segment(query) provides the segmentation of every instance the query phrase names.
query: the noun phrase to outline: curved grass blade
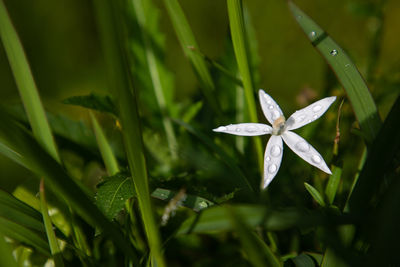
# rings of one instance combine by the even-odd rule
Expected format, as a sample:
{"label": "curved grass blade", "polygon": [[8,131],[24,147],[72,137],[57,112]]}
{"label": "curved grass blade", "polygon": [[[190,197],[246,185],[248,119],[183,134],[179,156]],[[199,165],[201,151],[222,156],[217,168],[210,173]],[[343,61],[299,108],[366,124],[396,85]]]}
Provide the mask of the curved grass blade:
{"label": "curved grass blade", "polygon": [[270,249],[265,242],[260,239],[246,223],[238,213],[233,209],[229,207],[226,207],[229,218],[232,224],[234,229],[238,236],[242,244],[242,246],[248,257],[248,259],[252,264],[253,266],[257,266],[261,267],[265,266],[278,267],[282,266],[280,262]]}
{"label": "curved grass blade", "polygon": [[115,243],[123,251],[134,261],[138,261],[136,255],[129,243],[122,234],[97,208],[88,197],[81,187],[67,175],[64,169],[53,157],[49,155],[31,135],[7,115],[5,111],[1,110],[0,115],[0,143],[23,156],[22,163],[40,177],[44,178],[45,182],[54,193],[60,195],[68,202],[72,209],[85,219],[91,226],[97,226],[103,230]]}
{"label": "curved grass blade", "polygon": [[161,251],[161,243],[159,230],[155,222],[150,196],[146,163],[143,146],[141,126],[137,102],[137,93],[130,80],[128,64],[129,62],[125,45],[127,42],[127,38],[123,19],[126,6],[124,1],[113,1],[101,0],[95,2],[98,24],[109,75],[110,88],[113,88],[113,93],[117,102],[122,128],[122,134],[129,166],[136,192],[142,219],[150,249],[150,254],[155,260],[157,265],[162,267],[165,266],[165,260]]}
{"label": "curved grass blade", "polygon": [[33,133],[36,138],[57,161],[60,162],[60,160],[55,142],[42,105],[37,88],[21,43],[9,17],[5,6],[2,0],[0,0],[0,34],[14,77],[32,129]]}
{"label": "curved grass blade", "polygon": [[74,96],[70,97],[63,100],[63,104],[80,106],[83,107],[90,109],[95,110],[102,112],[106,112],[115,116],[119,116],[117,114],[117,109],[111,98],[108,96],[103,96],[96,94],[92,93],[88,95],[76,96]]}
{"label": "curved grass blade", "polygon": [[[252,78],[250,71],[250,66],[249,64],[250,60],[247,51],[248,51],[247,47],[244,22],[242,2],[241,0],[227,0],[228,13],[229,17],[230,27],[232,38],[234,50],[237,62],[239,71],[242,79],[244,89],[248,112],[250,119],[250,121],[255,123],[258,122],[257,114],[257,110],[255,102],[254,94],[254,90]],[[260,137],[255,137],[257,138],[253,138],[259,166],[262,174],[263,166],[263,151]]]}
{"label": "curved grass blade", "polygon": [[313,45],[320,53],[330,66],[335,73],[347,94],[353,108],[354,112],[366,139],[367,144],[370,144],[375,138],[381,126],[381,120],[379,116],[377,108],[366,84],[356,67],[344,50],[318,25],[301,10],[291,1],[289,1],[289,6],[291,11],[297,22],[305,33]]}
{"label": "curved grass blade", "polygon": [[192,31],[185,15],[178,1],[176,0],[164,0],[164,3],[180,43],[185,54],[189,59],[200,81],[203,92],[207,100],[212,108],[218,113],[220,113],[220,109],[217,101],[213,92],[215,89],[215,85],[207,66],[205,59],[201,55],[195,51],[199,49],[196,41]]}
{"label": "curved grass blade", "polygon": [[335,198],[338,187],[341,179],[342,171],[342,167],[334,165],[332,168],[332,174],[329,178],[328,182],[325,189],[325,194],[327,198],[328,202],[328,203],[330,206],[333,202]]}

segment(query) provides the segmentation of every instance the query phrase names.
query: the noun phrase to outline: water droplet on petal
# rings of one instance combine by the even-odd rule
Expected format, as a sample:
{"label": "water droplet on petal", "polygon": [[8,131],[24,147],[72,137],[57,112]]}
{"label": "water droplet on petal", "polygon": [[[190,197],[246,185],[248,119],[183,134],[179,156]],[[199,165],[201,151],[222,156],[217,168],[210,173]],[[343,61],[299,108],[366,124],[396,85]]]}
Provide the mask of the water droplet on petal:
{"label": "water droplet on petal", "polygon": [[314,115],[313,118],[313,119],[317,119],[318,117],[318,115]]}
{"label": "water droplet on petal", "polygon": [[302,152],[306,152],[309,151],[310,147],[311,146],[307,143],[303,141],[298,142],[295,146],[296,148],[296,149]]}
{"label": "water droplet on petal", "polygon": [[[267,102],[267,104],[271,104],[271,101],[269,99]],[[266,95],[265,98],[267,98],[268,100],[268,98]]]}
{"label": "water droplet on petal", "polygon": [[276,172],[277,170],[277,165],[275,164],[271,164],[268,168],[268,172],[271,173],[271,174]]}
{"label": "water droplet on petal", "polygon": [[252,126],[247,126],[246,129],[246,131],[250,133],[254,132],[258,130],[258,127],[251,125]]}
{"label": "water droplet on petal", "polygon": [[217,128],[217,131],[226,131],[227,129],[227,127],[223,126],[221,126]]}
{"label": "water droplet on petal", "polygon": [[273,112],[272,116],[273,120],[275,120],[279,118],[280,116],[280,115],[279,111],[275,110],[273,110],[272,114]]}
{"label": "water droplet on petal", "polygon": [[330,52],[330,53],[332,56],[336,56],[338,53],[339,52],[335,49]]}
{"label": "water droplet on petal", "polygon": [[306,115],[302,115],[298,117],[296,121],[299,122],[305,121],[304,120],[306,117]]}
{"label": "water droplet on petal", "polygon": [[311,31],[313,32],[310,32],[309,36],[312,38],[314,38],[316,36],[316,32],[315,31]]}
{"label": "water droplet on petal", "polygon": [[308,123],[311,123],[312,121],[313,120],[308,120]]}
{"label": "water droplet on petal", "polygon": [[281,148],[279,146],[275,145],[273,145],[270,151],[271,155],[275,157],[278,157],[281,153]]}
{"label": "water droplet on petal", "polygon": [[275,106],[271,105],[268,107],[270,110],[274,109],[274,107]]}
{"label": "water droplet on petal", "polygon": [[317,155],[313,155],[312,158],[311,158],[314,163],[319,164],[321,162],[321,158]]}
{"label": "water droplet on petal", "polygon": [[241,130],[238,126],[236,129],[236,132],[240,132]]}
{"label": "water droplet on petal", "polygon": [[270,161],[272,159],[270,157],[266,157],[266,161]]}
{"label": "water droplet on petal", "polygon": [[322,106],[318,105],[316,105],[311,109],[315,112],[317,112],[321,110],[322,108]]}

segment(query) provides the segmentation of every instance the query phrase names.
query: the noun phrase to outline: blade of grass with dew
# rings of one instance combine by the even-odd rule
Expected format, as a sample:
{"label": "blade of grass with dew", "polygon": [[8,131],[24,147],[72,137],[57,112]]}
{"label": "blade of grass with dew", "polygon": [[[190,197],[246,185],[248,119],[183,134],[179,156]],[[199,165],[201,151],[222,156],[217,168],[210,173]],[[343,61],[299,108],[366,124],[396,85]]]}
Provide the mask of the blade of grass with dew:
{"label": "blade of grass with dew", "polygon": [[[247,45],[244,22],[242,2],[241,0],[227,0],[228,13],[229,17],[230,27],[232,38],[234,50],[237,62],[239,71],[242,79],[244,89],[248,112],[251,122],[258,122],[257,114],[257,110],[255,102],[254,94],[254,90],[252,78],[250,70]],[[263,166],[263,153],[261,141],[262,140],[258,137],[253,138],[259,166],[262,174]]]}
{"label": "blade of grass with dew", "polygon": [[113,175],[119,172],[118,162],[117,161],[107,140],[104,134],[102,129],[99,124],[96,118],[91,111],[89,112],[98,145],[102,158],[106,167],[107,172],[109,175]]}
{"label": "blade of grass with dew", "polygon": [[131,86],[128,65],[128,59],[125,46],[126,42],[126,37],[123,30],[125,26],[122,20],[125,7],[126,2],[118,1],[109,2],[105,0],[95,1],[99,29],[105,56],[108,68],[109,79],[110,85],[116,97],[121,121],[123,139],[125,146],[128,161],[139,204],[140,211],[149,245],[150,249],[150,254],[154,257],[156,264],[162,267],[165,266],[165,261],[161,251],[161,244],[159,230],[155,222],[150,196],[146,163],[143,147],[142,136],[139,114],[137,103],[137,94],[134,87]]}
{"label": "blade of grass with dew", "polygon": [[105,231],[104,232],[124,253],[134,261],[138,262],[137,257],[135,252],[117,227],[108,220],[97,208],[92,201],[78,184],[67,175],[64,169],[52,156],[48,154],[34,138],[14,120],[10,118],[5,111],[0,109],[0,121],[3,121],[0,125],[0,143],[23,156],[23,164],[30,170],[39,176],[44,178],[46,184],[53,193],[62,196],[69,204],[73,210],[92,226],[97,226]]}
{"label": "blade of grass with dew", "polygon": [[200,140],[206,145],[213,151],[220,156],[221,160],[230,168],[234,171],[235,175],[235,183],[244,189],[250,198],[254,198],[254,189],[248,179],[237,166],[232,158],[220,148],[210,139],[205,135],[195,129],[191,126],[183,122],[178,120],[173,120],[178,124],[183,127],[192,134]]}
{"label": "blade of grass with dew", "polygon": [[14,259],[11,247],[7,243],[4,236],[0,233],[0,255],[2,255],[0,258],[0,266],[17,267],[18,267],[18,265],[15,259]]}
{"label": "blade of grass with dew", "polygon": [[318,25],[301,10],[291,1],[289,1],[290,10],[297,22],[305,33],[313,45],[320,53],[330,66],[335,73],[347,94],[353,108],[355,115],[366,138],[367,144],[370,144],[376,136],[381,126],[381,120],[379,116],[377,108],[366,84],[356,67],[344,50]]}
{"label": "blade of grass with dew", "polygon": [[40,184],[40,190],[39,188],[40,197],[41,213],[42,211],[43,220],[49,242],[50,248],[51,253],[53,256],[54,263],[56,267],[63,267],[64,265],[63,259],[60,248],[59,249],[58,241],[55,234],[53,230],[53,226],[49,215],[45,196],[44,184],[43,179],[41,179]]}
{"label": "blade of grass with dew", "polygon": [[203,93],[210,105],[214,110],[215,112],[220,113],[220,109],[217,101],[214,94],[215,86],[214,82],[210,73],[207,67],[206,62],[202,56],[194,50],[199,50],[196,40],[185,15],[178,1],[176,0],[163,0],[164,4],[166,8],[179,41],[183,50],[185,54],[189,59],[199,79]]}
{"label": "blade of grass with dew", "polygon": [[309,184],[305,182],[304,185],[306,189],[317,203],[321,206],[323,207],[325,206],[325,202],[323,198],[316,188],[315,188]]}
{"label": "blade of grass with dew", "polygon": [[[147,24],[147,19],[146,17],[148,12],[145,12],[143,0],[132,0],[132,4],[133,4],[142,37],[145,53],[153,88],[155,93],[157,102],[162,114],[162,121],[164,129],[166,134],[168,146],[171,154],[172,159],[177,160],[177,142],[172,123],[168,115],[168,111],[165,98],[164,93],[166,89],[163,87],[162,78],[160,74],[160,63],[158,59],[155,55],[155,52],[152,43],[148,38],[148,34],[150,31]],[[150,0],[146,0],[147,9],[152,8],[156,8],[152,4]]]}
{"label": "blade of grass with dew", "polygon": [[265,242],[261,240],[245,222],[239,214],[237,214],[235,210],[227,206],[227,213],[231,223],[241,242],[243,250],[246,252],[248,260],[250,261],[253,266],[257,266],[261,267],[266,266],[276,267],[283,266],[280,262],[270,249]]}

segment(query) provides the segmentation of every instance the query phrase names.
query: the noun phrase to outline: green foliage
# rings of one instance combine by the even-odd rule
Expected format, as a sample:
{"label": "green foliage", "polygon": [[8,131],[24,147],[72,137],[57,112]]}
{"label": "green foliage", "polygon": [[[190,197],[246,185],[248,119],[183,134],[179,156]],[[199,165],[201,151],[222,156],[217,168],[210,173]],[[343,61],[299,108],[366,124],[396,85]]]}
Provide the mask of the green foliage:
{"label": "green foliage", "polygon": [[114,115],[117,116],[117,110],[112,100],[109,96],[101,96],[97,94],[93,93],[90,93],[92,94],[81,96],[74,96],[64,99],[63,102],[65,104],[80,106],[102,112],[106,112]]}

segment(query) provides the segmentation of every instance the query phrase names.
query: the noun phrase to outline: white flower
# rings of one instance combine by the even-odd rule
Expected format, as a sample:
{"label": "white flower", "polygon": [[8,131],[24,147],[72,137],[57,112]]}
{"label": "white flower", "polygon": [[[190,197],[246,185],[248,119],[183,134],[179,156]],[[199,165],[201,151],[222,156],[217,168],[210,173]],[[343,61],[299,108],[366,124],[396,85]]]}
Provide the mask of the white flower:
{"label": "white flower", "polygon": [[256,136],[268,134],[272,135],[267,144],[264,156],[264,170],[263,181],[261,185],[264,190],[266,188],[278,172],[282,160],[283,150],[283,144],[282,139],[289,147],[294,152],[305,161],[327,173],[332,174],[322,157],[307,141],[295,133],[290,131],[301,127],[312,122],[322,116],[332,103],[336,100],[335,96],[325,98],[314,103],[302,109],[297,111],[286,120],[279,106],[270,96],[260,89],[259,92],[259,98],[264,115],[272,126],[259,123],[247,123],[233,124],[225,126],[220,126],[212,131],[221,132],[235,135],[246,136]]}

